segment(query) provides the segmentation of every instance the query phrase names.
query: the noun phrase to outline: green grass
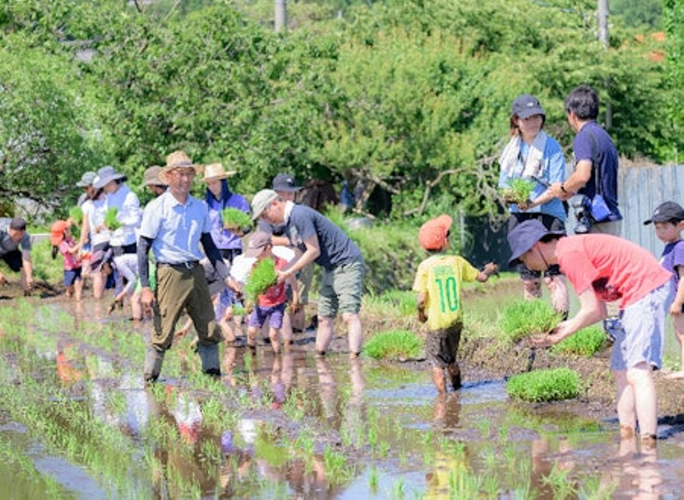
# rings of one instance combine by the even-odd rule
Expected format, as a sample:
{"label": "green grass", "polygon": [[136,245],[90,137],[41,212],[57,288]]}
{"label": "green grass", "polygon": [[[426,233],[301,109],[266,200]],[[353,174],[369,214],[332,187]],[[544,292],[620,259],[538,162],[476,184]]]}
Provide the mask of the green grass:
{"label": "green grass", "polygon": [[561,318],[546,301],[539,299],[532,301],[521,301],[513,303],[504,310],[499,320],[499,326],[503,332],[510,341],[515,342],[534,334],[546,333],[550,331],[560,322]]}
{"label": "green grass", "polygon": [[393,330],[389,331],[380,332],[372,337],[365,345],[363,351],[368,356],[378,359],[408,359],[417,358],[420,354],[422,346],[421,339],[412,332],[404,330]]}
{"label": "green grass", "polygon": [[579,374],[574,370],[567,368],[555,368],[557,369],[538,370],[513,376],[508,380],[507,387],[507,392],[511,397],[525,401],[534,402],[543,402],[558,401],[575,398],[579,395],[580,385]]}
{"label": "green grass", "polygon": [[555,353],[568,354],[573,354],[582,356],[591,357],[602,348],[606,340],[606,336],[601,326],[592,326],[581,330],[552,347],[551,351]]}

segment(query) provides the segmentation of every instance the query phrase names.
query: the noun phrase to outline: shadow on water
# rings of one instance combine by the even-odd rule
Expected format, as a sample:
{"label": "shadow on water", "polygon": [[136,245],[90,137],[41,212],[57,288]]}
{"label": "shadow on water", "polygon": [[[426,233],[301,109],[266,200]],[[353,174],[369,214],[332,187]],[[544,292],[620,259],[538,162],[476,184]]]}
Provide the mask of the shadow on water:
{"label": "shadow on water", "polygon": [[[12,405],[25,405],[25,413],[9,407],[0,410],[0,444],[3,449],[0,482],[7,484],[13,478],[14,497],[37,498],[36,483],[53,498],[405,498],[682,498],[684,469],[684,435],[681,421],[661,422],[658,448],[641,448],[636,441],[618,441],[616,421],[590,421],[567,405],[522,405],[509,401],[503,380],[467,381],[459,392],[438,396],[426,371],[334,355],[314,359],[302,337],[291,352],[274,356],[266,345],[253,354],[240,348],[222,347],[222,378],[218,381],[202,377],[185,338],[168,355],[160,383],[145,387],[140,374],[142,340],[150,324],[137,325],[107,316],[102,305],[87,302],[79,307],[55,303],[35,316],[52,319],[58,326],[52,333],[26,334],[21,345],[13,334],[0,335],[2,393]],[[134,345],[129,354],[124,353],[126,341]]]}

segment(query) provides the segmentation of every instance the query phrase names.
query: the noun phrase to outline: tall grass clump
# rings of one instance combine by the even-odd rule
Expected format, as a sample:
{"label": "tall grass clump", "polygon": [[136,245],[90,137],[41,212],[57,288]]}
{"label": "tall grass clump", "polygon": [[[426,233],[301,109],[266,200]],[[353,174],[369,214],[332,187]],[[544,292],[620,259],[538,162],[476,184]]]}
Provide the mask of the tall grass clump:
{"label": "tall grass clump", "polygon": [[244,292],[247,300],[253,303],[257,300],[258,296],[266,291],[271,286],[275,284],[277,280],[277,276],[274,259],[270,258],[265,258],[258,261],[254,266],[250,273],[244,288]]}
{"label": "tall grass clump", "polygon": [[525,401],[534,402],[545,402],[558,401],[575,398],[579,395],[580,385],[579,374],[574,370],[567,368],[555,368],[557,369],[537,370],[512,376],[507,383],[507,392],[511,397]]}
{"label": "tall grass clump", "polygon": [[417,313],[417,297],[415,291],[392,289],[379,294],[372,293],[364,296],[364,309],[373,311],[374,313],[386,316],[391,315],[393,316],[397,314],[403,317],[414,317]]}
{"label": "tall grass clump", "polygon": [[420,338],[412,332],[404,330],[392,330],[376,333],[365,345],[363,351],[367,356],[377,359],[408,359],[417,358],[420,354],[422,346],[422,342]]}
{"label": "tall grass clump", "polygon": [[512,342],[516,342],[530,335],[535,334],[546,333],[550,331],[560,322],[561,318],[546,301],[540,299],[531,301],[521,301],[513,303],[504,310],[499,320],[499,325],[504,335]]}
{"label": "tall grass clump", "polygon": [[606,336],[601,326],[593,326],[585,328],[566,338],[551,348],[551,352],[563,354],[573,354],[587,357],[591,357],[602,348],[606,340]]}

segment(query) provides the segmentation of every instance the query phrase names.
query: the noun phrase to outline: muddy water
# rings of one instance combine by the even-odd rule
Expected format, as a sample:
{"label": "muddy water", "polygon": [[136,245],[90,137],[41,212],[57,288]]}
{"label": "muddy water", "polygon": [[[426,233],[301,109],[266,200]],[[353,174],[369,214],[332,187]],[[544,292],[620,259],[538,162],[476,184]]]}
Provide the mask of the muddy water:
{"label": "muddy water", "polygon": [[344,356],[312,357],[312,333],[298,335],[292,352],[275,357],[265,345],[254,355],[241,348],[222,348],[224,377],[218,382],[198,374],[198,363],[185,338],[167,355],[160,383],[145,388],[141,376],[143,338],[150,324],[134,325],[120,316],[104,316],[101,305],[86,303],[80,309],[59,302],[41,306],[24,302],[13,311],[3,310],[0,333],[0,456],[1,498],[619,498],[684,498],[684,426],[662,422],[657,449],[640,449],[636,442],[617,440],[617,422],[584,420],[580,405],[519,405],[507,399],[504,381],[467,377],[463,390],[439,398],[427,374],[413,365],[386,364],[365,360],[351,362]]}

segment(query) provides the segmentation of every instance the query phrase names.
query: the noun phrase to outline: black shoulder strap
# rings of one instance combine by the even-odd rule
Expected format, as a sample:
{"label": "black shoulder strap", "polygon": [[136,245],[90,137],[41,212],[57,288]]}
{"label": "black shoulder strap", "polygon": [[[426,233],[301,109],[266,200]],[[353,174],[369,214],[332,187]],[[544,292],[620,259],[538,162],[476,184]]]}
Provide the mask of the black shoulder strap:
{"label": "black shoulder strap", "polygon": [[590,137],[592,148],[592,168],[595,173],[594,177],[595,183],[595,194],[601,194],[600,173],[598,158],[598,146],[597,141],[593,133],[588,128],[587,132]]}

